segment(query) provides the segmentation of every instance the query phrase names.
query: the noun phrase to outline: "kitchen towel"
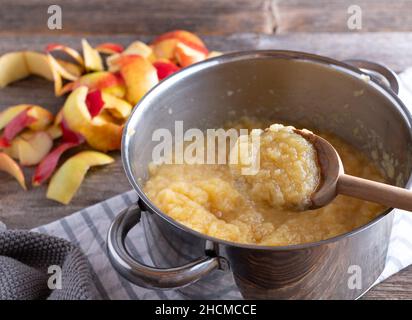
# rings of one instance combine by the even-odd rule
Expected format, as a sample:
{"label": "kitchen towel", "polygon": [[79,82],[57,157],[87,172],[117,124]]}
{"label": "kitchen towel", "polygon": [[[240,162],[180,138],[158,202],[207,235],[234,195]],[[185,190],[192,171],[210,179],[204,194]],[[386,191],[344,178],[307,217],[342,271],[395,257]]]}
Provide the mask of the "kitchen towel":
{"label": "kitchen towel", "polygon": [[[114,270],[109,261],[106,252],[106,242],[107,231],[111,222],[118,213],[137,200],[137,195],[133,190],[97,204],[60,220],[32,230],[42,233],[54,235],[66,239],[79,246],[88,257],[99,293],[103,299],[184,299],[189,298],[177,290],[160,291],[156,290],[150,290],[136,286],[124,279]],[[398,209],[395,214],[385,269],[375,283],[379,283],[391,275],[412,264],[412,214]],[[128,245],[131,249],[132,254],[138,259],[146,264],[151,264],[151,260],[148,254],[141,225],[132,229],[130,236],[133,240]],[[406,105],[412,107],[412,68],[407,70],[400,75],[402,84],[399,95]],[[195,298],[234,299],[242,298],[232,280],[227,282],[227,288],[211,296],[204,296],[201,292],[195,293]]]}
{"label": "kitchen towel", "polygon": [[66,240],[45,234],[30,232],[23,230],[4,230],[0,225],[0,300],[33,300],[38,299],[61,300],[88,300],[97,299],[98,297],[87,259],[78,247]]}

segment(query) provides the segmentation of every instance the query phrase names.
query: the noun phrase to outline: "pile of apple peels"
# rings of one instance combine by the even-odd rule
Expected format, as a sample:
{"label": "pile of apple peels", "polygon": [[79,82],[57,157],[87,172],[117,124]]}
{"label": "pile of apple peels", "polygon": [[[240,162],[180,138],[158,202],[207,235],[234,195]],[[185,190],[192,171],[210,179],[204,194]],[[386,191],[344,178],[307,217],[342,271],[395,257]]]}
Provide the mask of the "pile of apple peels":
{"label": "pile of apple peels", "polygon": [[[55,116],[40,105],[24,104],[9,107],[0,113],[0,169],[14,176],[21,186],[26,189],[25,179],[21,166],[36,166],[31,181],[32,186],[39,186],[49,181],[46,197],[67,205],[76,193],[90,167],[108,164],[114,161],[106,152],[120,150],[123,127],[132,109],[145,93],[160,81],[182,68],[221,53],[209,52],[202,40],[189,31],[177,30],[160,35],[149,46],[140,41],[133,42],[125,50],[121,45],[113,43],[103,43],[93,48],[84,38],[82,42],[82,54],[70,47],[59,44],[51,44],[46,47],[45,53],[26,51],[7,53],[0,57],[0,87],[4,87],[11,83],[32,75],[39,76],[54,82],[54,92],[56,96],[68,95],[64,105]],[[68,150],[84,144],[95,150],[82,151],[69,158],[59,167],[60,157]],[[67,56],[70,61],[55,58],[56,52]]]}

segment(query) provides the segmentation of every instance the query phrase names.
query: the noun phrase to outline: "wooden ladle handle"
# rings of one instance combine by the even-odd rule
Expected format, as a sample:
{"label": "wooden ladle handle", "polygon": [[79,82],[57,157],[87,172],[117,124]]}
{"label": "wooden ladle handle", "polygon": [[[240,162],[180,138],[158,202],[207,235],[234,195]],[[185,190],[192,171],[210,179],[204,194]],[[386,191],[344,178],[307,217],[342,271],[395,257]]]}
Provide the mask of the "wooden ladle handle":
{"label": "wooden ladle handle", "polygon": [[412,191],[407,189],[402,188],[357,177],[345,174],[339,176],[337,183],[337,193],[381,204],[390,207],[412,211]]}

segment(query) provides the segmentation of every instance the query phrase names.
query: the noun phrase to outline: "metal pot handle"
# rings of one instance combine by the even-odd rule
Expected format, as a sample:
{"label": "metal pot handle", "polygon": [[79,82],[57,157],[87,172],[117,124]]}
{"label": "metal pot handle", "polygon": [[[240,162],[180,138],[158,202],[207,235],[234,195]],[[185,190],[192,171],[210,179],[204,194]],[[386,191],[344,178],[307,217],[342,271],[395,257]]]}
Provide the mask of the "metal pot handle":
{"label": "metal pot handle", "polygon": [[396,73],[389,68],[384,65],[369,61],[365,60],[357,59],[350,59],[342,61],[353,66],[359,69],[368,75],[376,80],[381,84],[391,89],[394,93],[399,94],[399,79]]}
{"label": "metal pot handle", "polygon": [[172,268],[161,268],[151,267],[135,260],[129,253],[125,245],[125,240],[130,229],[140,222],[141,214],[141,210],[138,205],[133,205],[126,209],[119,214],[112,223],[108,231],[107,246],[108,255],[111,262],[115,269],[124,277],[133,283],[145,288],[160,289],[171,289],[185,286],[195,282],[215,270],[220,268],[219,257],[203,256],[185,265]]}

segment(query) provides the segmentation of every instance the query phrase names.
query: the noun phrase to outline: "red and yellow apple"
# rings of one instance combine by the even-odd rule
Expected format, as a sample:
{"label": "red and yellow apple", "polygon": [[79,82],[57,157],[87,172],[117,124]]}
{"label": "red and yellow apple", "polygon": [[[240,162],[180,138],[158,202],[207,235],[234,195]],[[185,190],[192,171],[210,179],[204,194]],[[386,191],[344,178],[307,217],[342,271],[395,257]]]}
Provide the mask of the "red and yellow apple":
{"label": "red and yellow apple", "polygon": [[92,117],[88,109],[86,102],[88,92],[88,88],[83,86],[76,89],[70,94],[63,108],[63,115],[68,127],[75,132],[80,133],[86,140],[89,145],[97,150],[104,151],[116,150],[120,149],[123,126],[109,122],[101,116]]}
{"label": "red and yellow apple", "polygon": [[120,44],[107,42],[108,43],[102,43],[95,47],[95,51],[96,50],[99,52],[106,54],[111,54],[109,55],[120,53],[124,51],[124,47],[121,45]]}
{"label": "red and yellow apple", "polygon": [[46,197],[64,204],[68,204],[71,200],[79,188],[86,174],[90,167],[104,165],[112,163],[115,160],[106,154],[94,151],[83,151],[68,159],[57,171],[52,177],[48,187]]}
{"label": "red and yellow apple", "polygon": [[78,143],[70,142],[64,142],[58,146],[45,157],[39,164],[36,169],[32,178],[32,186],[38,186],[48,180],[55,170],[57,166],[59,160],[62,154],[66,151],[78,145]]}
{"label": "red and yellow apple", "polygon": [[119,58],[116,62],[120,68],[120,72],[125,82],[126,86],[126,100],[134,106],[148,90],[149,91],[152,87],[158,83],[158,80],[156,68],[146,59],[141,56],[137,55],[124,55]]}
{"label": "red and yellow apple", "polygon": [[17,136],[23,129],[28,128],[37,131],[41,130],[45,130],[53,120],[53,115],[47,110],[39,106],[32,105],[22,111],[13,117],[11,119],[5,126],[3,134],[0,139],[0,147],[8,147],[15,136]]}
{"label": "red and yellow apple", "polygon": [[175,30],[161,35],[154,40],[152,44],[154,54],[158,58],[162,59],[162,58],[174,61],[176,58],[176,50],[178,44],[183,44],[188,47],[197,52],[205,56],[208,54],[208,50],[202,40],[194,34],[190,32],[183,30]]}
{"label": "red and yellow apple", "polygon": [[120,57],[122,57],[126,55],[138,55],[150,61],[151,62],[155,61],[155,57],[152,48],[144,43],[140,41],[134,41],[120,54],[114,54],[108,57],[107,57],[106,61],[110,72],[115,72],[119,71],[120,67],[117,61]]}
{"label": "red and yellow apple", "polygon": [[124,81],[120,74],[104,71],[97,71],[84,75],[75,81],[67,85],[65,91],[71,91],[81,86],[85,86],[92,90],[100,90],[107,93],[112,94],[118,97],[124,97],[126,89],[125,88]]}
{"label": "red and yellow apple", "polygon": [[168,60],[164,59],[154,61],[153,66],[156,68],[159,81],[178,71],[180,68],[172,62]]}

